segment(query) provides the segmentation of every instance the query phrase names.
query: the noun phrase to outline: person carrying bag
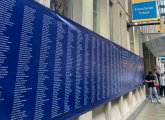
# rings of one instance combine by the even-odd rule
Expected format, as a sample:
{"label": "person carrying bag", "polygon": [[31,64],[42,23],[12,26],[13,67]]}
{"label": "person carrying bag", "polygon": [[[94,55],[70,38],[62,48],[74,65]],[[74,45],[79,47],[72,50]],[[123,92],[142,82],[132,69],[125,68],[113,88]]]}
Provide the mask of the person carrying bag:
{"label": "person carrying bag", "polygon": [[145,78],[145,82],[147,83],[149,90],[149,91],[151,102],[155,102],[154,101],[152,94],[153,93],[154,93],[158,103],[161,104],[159,99],[158,96],[156,88],[154,85],[155,82],[156,84],[155,77],[154,78],[153,73],[150,71],[149,71],[147,76]]}

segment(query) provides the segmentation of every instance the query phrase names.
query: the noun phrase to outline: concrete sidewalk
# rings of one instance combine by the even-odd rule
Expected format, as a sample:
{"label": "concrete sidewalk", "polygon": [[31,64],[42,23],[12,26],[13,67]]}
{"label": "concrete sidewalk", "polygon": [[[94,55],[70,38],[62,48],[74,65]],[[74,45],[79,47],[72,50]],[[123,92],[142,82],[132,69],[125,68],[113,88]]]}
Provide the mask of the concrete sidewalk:
{"label": "concrete sidewalk", "polygon": [[135,120],[165,120],[165,98],[160,98],[161,104],[157,103],[158,102],[151,103],[151,101],[148,101],[147,105],[146,103],[145,105],[141,112],[138,114]]}

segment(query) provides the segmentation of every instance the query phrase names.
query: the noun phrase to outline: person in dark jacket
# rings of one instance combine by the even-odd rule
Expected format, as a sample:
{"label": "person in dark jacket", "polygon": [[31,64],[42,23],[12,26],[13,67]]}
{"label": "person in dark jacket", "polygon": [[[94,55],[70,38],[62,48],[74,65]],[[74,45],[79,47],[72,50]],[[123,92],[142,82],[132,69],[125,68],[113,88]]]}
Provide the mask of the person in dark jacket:
{"label": "person in dark jacket", "polygon": [[158,103],[161,104],[159,99],[158,96],[157,91],[154,85],[154,84],[156,81],[154,76],[152,72],[150,71],[149,71],[147,76],[145,77],[145,81],[147,84],[149,89],[150,99],[151,97],[151,102],[154,102],[152,94],[154,92],[156,98]]}

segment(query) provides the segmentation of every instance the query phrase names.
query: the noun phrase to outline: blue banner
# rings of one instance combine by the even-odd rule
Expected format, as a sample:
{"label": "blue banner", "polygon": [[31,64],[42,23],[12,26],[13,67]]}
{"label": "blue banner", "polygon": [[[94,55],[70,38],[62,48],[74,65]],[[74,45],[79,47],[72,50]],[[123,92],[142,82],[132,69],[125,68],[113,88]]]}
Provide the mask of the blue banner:
{"label": "blue banner", "polygon": [[0,120],[26,120],[60,120],[71,119],[98,106],[114,99],[132,90],[144,85],[143,80],[144,75],[143,68],[143,59],[118,45],[102,37],[80,25],[64,17],[57,14],[41,5],[30,0],[1,0],[0,3],[0,78]]}
{"label": "blue banner", "polygon": [[133,21],[137,20],[141,20],[146,19],[144,20],[148,19],[148,20],[152,19],[157,18],[157,12],[156,1],[150,1],[148,2],[133,3],[132,6],[132,19]]}

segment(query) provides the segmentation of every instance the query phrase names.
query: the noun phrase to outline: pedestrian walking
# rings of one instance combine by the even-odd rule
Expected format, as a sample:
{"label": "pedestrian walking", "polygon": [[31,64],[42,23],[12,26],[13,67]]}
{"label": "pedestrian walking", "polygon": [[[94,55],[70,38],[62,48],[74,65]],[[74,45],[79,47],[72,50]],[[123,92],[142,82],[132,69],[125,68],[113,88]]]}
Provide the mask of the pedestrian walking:
{"label": "pedestrian walking", "polygon": [[149,90],[149,91],[151,102],[155,102],[154,101],[152,94],[153,92],[156,98],[158,103],[161,104],[159,99],[158,96],[157,91],[154,85],[155,81],[156,83],[155,78],[152,72],[150,71],[149,71],[147,76],[145,78],[145,82],[147,83]]}
{"label": "pedestrian walking", "polygon": [[163,98],[165,95],[165,77],[163,73],[162,73],[160,77],[160,87],[161,85],[160,90],[160,94]]}
{"label": "pedestrian walking", "polygon": [[153,75],[155,78],[155,83],[154,84],[156,88],[158,95],[160,95],[160,85],[159,82],[160,84],[159,77],[161,75],[159,75],[157,70],[155,68],[153,74]]}

